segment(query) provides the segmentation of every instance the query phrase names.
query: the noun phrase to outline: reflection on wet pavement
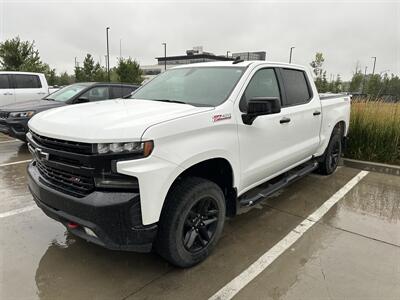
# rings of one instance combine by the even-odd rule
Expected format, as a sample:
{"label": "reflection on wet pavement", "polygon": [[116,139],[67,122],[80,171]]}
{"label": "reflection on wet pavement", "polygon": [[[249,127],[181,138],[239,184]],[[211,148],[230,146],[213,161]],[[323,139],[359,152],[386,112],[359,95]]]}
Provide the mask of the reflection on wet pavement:
{"label": "reflection on wet pavement", "polygon": [[361,299],[366,300],[389,299],[394,300],[399,299],[400,291],[400,276],[398,263],[400,259],[400,248],[381,243],[345,232],[337,230],[322,224],[316,224],[306,234],[268,268],[238,294],[234,299],[285,299],[289,300],[308,299]]}
{"label": "reflection on wet pavement", "polygon": [[328,212],[323,221],[328,224],[341,229],[346,230],[394,245],[400,246],[400,177],[375,173],[371,173],[367,175],[368,176],[337,204],[335,208]]}
{"label": "reflection on wet pavement", "polygon": [[0,164],[10,163],[25,160],[27,160],[31,158],[31,156],[28,149],[26,144],[21,142],[22,141],[11,141],[13,142],[1,143],[0,146]]}

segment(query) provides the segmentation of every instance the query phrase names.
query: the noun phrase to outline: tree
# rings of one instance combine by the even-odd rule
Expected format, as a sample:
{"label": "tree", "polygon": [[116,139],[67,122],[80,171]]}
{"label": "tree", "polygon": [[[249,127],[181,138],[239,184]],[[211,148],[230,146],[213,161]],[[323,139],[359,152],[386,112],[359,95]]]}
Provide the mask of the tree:
{"label": "tree", "polygon": [[[313,73],[314,73],[316,77],[315,80],[315,84],[319,92],[326,92],[326,85],[323,79],[323,72],[322,67],[324,60],[323,55],[321,52],[317,52],[314,59],[310,64],[310,65],[313,69]],[[326,73],[325,76],[326,78]]]}
{"label": "tree", "polygon": [[94,60],[91,54],[88,53],[84,59],[83,64],[83,71],[85,79],[85,81],[93,81],[95,66]]}
{"label": "tree", "polygon": [[362,71],[356,71],[358,72],[354,73],[350,83],[349,92],[358,92],[361,90],[361,86],[363,81],[364,75],[360,72]]}
{"label": "tree", "polygon": [[321,52],[317,52],[314,59],[310,64],[310,65],[313,69],[313,71],[315,75],[317,78],[322,76],[322,66],[325,60],[322,53]]}
{"label": "tree", "polygon": [[118,76],[119,82],[133,83],[140,84],[143,80],[142,76],[143,74],[142,70],[140,69],[140,65],[136,61],[129,57],[128,59],[120,58],[118,61],[118,65],[115,71]]}
{"label": "tree", "polygon": [[1,70],[16,71],[45,72],[46,70],[51,69],[47,65],[42,62],[40,58],[39,51],[35,49],[34,41],[31,42],[27,41],[22,41],[18,36],[12,39],[9,39],[1,43],[0,44],[0,66]]}
{"label": "tree", "polygon": [[71,84],[72,83],[76,80],[75,79],[71,74],[70,76],[67,72],[62,72],[58,78],[58,85],[62,86]]}
{"label": "tree", "polygon": [[320,89],[318,90],[320,93],[324,93],[328,91],[328,83],[326,73],[326,71],[324,71],[322,77],[320,85]]}
{"label": "tree", "polygon": [[333,92],[336,93],[340,93],[342,90],[342,82],[340,74],[337,74],[336,80],[334,81],[333,88]]}
{"label": "tree", "polygon": [[77,83],[78,82],[82,82],[86,81],[86,79],[85,75],[83,71],[79,66],[75,66],[74,71],[74,75]]}
{"label": "tree", "polygon": [[97,62],[94,67],[93,72],[93,79],[94,81],[103,82],[107,81],[107,72],[104,67],[103,67]]}
{"label": "tree", "polygon": [[48,84],[49,85],[51,86],[58,85],[58,78],[56,74],[56,70],[54,69],[50,69],[50,67],[49,67],[46,73],[46,77]]}
{"label": "tree", "polygon": [[379,95],[381,88],[382,83],[381,81],[381,77],[379,74],[369,75],[366,91],[369,97],[374,98],[375,98]]}

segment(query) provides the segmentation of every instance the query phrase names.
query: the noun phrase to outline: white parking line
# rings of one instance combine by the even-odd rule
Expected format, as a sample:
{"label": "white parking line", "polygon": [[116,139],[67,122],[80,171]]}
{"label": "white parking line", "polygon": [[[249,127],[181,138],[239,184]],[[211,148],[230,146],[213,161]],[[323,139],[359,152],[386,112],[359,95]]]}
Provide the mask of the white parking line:
{"label": "white parking line", "polygon": [[29,206],[17,209],[2,213],[0,213],[0,219],[8,217],[19,214],[31,211],[39,207],[35,206],[37,205],[33,205]]}
{"label": "white parking line", "polygon": [[290,247],[309,229],[315,224],[340,200],[358,183],[370,172],[367,171],[361,171],[344,186],[331,197],[326,202],[310,215],[301,223],[281,240],[273,247],[265,253],[256,261],[235,278],[223,287],[208,300],[218,300],[216,299],[224,300],[231,299],[242,289],[278,258],[283,253]]}
{"label": "white parking line", "polygon": [[15,142],[19,141],[20,142],[19,140],[15,139],[12,140],[0,141],[0,144],[6,143]]}
{"label": "white parking line", "polygon": [[32,160],[30,159],[28,160],[18,161],[9,163],[1,164],[0,163],[0,167],[2,167],[12,165],[24,163],[29,162]]}

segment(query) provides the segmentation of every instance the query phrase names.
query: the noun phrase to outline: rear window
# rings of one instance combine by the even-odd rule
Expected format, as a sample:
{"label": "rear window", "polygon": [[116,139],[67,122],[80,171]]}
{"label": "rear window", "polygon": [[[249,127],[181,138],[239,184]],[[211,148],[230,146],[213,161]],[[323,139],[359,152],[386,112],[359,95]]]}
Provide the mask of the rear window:
{"label": "rear window", "polygon": [[286,93],[286,106],[290,106],[300,104],[304,104],[310,100],[311,96],[305,73],[300,70],[286,69],[282,69],[281,71],[283,79],[285,89]]}
{"label": "rear window", "polygon": [[38,75],[28,75],[16,74],[12,76],[14,76],[15,84],[15,88],[19,89],[20,88],[42,88],[41,83]]}
{"label": "rear window", "polygon": [[10,88],[9,79],[8,75],[4,74],[0,75],[0,89],[6,89]]}

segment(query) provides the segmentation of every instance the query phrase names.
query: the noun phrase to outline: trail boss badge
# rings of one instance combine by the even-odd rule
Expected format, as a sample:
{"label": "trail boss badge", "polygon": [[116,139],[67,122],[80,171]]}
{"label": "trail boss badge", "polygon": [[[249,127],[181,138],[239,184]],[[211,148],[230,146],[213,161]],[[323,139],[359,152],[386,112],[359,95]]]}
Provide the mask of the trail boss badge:
{"label": "trail boss badge", "polygon": [[214,115],[212,118],[213,122],[216,122],[228,119],[231,119],[231,114],[229,113],[225,114]]}

